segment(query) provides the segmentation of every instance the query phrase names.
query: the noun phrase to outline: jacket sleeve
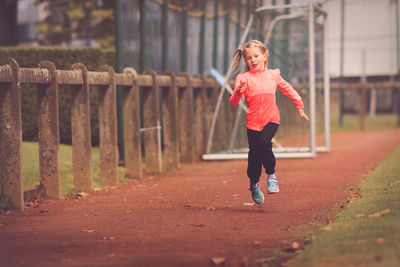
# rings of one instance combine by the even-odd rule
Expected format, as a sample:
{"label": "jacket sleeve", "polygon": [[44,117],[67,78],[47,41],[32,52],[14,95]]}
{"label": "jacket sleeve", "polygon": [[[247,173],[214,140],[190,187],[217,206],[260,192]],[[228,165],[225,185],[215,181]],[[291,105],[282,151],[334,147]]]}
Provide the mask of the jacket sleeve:
{"label": "jacket sleeve", "polygon": [[304,108],[304,104],[302,99],[300,95],[298,93],[292,86],[292,85],[282,78],[280,74],[280,70],[278,69],[275,70],[275,74],[277,81],[278,87],[284,95],[291,99],[294,104],[298,110],[302,109]]}
{"label": "jacket sleeve", "polygon": [[245,82],[247,82],[246,81],[243,76],[239,74],[236,79],[235,82],[233,95],[230,98],[230,102],[232,106],[237,106],[240,101],[244,93],[244,92],[247,88],[240,93],[239,94],[238,90],[240,83],[240,81]]}

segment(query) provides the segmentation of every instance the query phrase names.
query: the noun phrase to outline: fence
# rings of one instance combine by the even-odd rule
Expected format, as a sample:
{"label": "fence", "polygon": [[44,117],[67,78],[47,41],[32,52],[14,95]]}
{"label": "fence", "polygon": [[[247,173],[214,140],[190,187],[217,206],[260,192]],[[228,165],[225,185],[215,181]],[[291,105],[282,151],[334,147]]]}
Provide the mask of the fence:
{"label": "fence", "polygon": [[[157,76],[153,70],[146,70],[141,75],[131,68],[127,68],[119,75],[109,66],[104,66],[97,71],[88,71],[84,65],[79,63],[73,65],[71,70],[58,70],[51,61],[41,61],[37,68],[21,68],[14,59],[8,58],[0,60],[0,159],[1,205],[20,210],[24,208],[24,196],[22,166],[22,146],[21,83],[37,84],[37,89],[40,184],[34,191],[47,198],[61,199],[59,157],[58,85],[71,85],[71,116],[74,189],[78,191],[90,191],[92,186],[91,130],[90,123],[89,94],[90,86],[98,86],[99,94],[100,175],[103,186],[115,186],[118,180],[117,107],[116,98],[117,86],[121,86],[123,95],[124,143],[126,176],[131,178],[142,177],[143,173],[142,164],[141,136],[140,131],[144,133],[144,149],[146,164],[146,171],[150,173],[160,173],[163,167],[167,169],[179,168],[180,162],[193,162],[196,153],[200,155],[204,150],[208,131],[205,113],[211,112],[215,102],[218,84],[214,78],[206,78],[200,75],[190,76],[184,72],[176,76],[169,71]],[[163,129],[164,151],[161,151],[160,132],[160,110],[163,115]],[[143,128],[140,128],[139,94],[143,111]],[[25,198],[30,194],[26,191]]]}
{"label": "fence", "polygon": [[[376,93],[380,90],[392,90],[393,94],[392,105],[393,112],[397,114],[397,125],[400,126],[400,81],[396,81],[393,79],[392,81],[374,82],[350,82],[342,83],[338,82],[332,83],[331,81],[330,87],[333,92],[347,91],[348,92],[357,92],[357,100],[354,109],[357,110],[359,118],[359,126],[360,130],[366,130],[366,119],[368,115],[368,107],[369,107],[371,115],[374,115],[377,107],[376,104]],[[340,104],[339,111],[339,116],[343,116],[342,103],[338,103]],[[317,85],[317,87],[321,87],[322,85]]]}
{"label": "fence", "polygon": [[[151,173],[159,173],[164,169],[178,169],[181,162],[193,162],[196,155],[202,155],[205,150],[209,127],[219,91],[219,85],[214,78],[200,75],[189,76],[186,72],[175,76],[171,71],[158,76],[152,69],[139,74],[132,68],[125,68],[123,73],[115,73],[111,67],[105,65],[97,71],[88,71],[84,64],[75,63],[70,70],[57,70],[51,61],[40,61],[38,68],[21,68],[13,58],[0,59],[0,178],[1,186],[0,205],[22,210],[24,206],[24,198],[28,198],[31,193],[39,194],[47,198],[61,199],[59,159],[58,85],[69,85],[71,93],[71,111],[74,190],[79,191],[90,191],[92,187],[91,135],[89,97],[90,86],[98,86],[99,94],[100,175],[103,186],[116,186],[118,179],[117,106],[116,99],[117,86],[121,86],[123,95],[122,103],[124,126],[125,176],[132,178],[143,177],[141,142],[143,142],[146,165],[146,172]],[[32,191],[24,192],[22,169],[22,125],[21,102],[21,83],[37,84],[37,92],[39,144],[40,186]],[[378,88],[400,89],[400,82],[394,82],[344,84],[331,83],[331,90],[358,90],[360,94],[360,127],[365,128],[366,106],[366,91]],[[221,123],[218,132],[220,143],[229,143],[229,130]],[[231,110],[227,109],[220,117],[222,123],[227,116],[233,116]],[[143,120],[141,124],[140,107],[143,112]],[[301,88],[301,84],[294,84],[294,88]],[[161,136],[163,140],[163,152],[161,146]],[[142,131],[144,140],[140,140]],[[322,86],[317,84],[318,91]]]}

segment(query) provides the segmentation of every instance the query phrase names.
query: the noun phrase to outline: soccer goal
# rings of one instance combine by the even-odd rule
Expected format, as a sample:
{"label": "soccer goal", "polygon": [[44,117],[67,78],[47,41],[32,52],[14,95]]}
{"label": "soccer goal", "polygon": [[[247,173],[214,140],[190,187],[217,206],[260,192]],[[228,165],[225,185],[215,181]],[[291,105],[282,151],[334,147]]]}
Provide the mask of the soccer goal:
{"label": "soccer goal", "polygon": [[[316,157],[317,152],[326,152],[330,150],[330,93],[329,86],[327,26],[327,13],[310,3],[297,5],[263,6],[257,8],[252,14],[243,33],[238,47],[242,47],[245,42],[251,39],[257,39],[265,43],[269,50],[269,57],[268,68],[279,68],[283,78],[293,85],[303,99],[306,113],[310,115],[310,121],[306,121],[299,116],[294,104],[277,89],[276,96],[281,118],[281,123],[276,136],[273,140],[273,150],[277,158],[295,158]],[[212,118],[204,160],[216,160],[243,159],[247,158],[248,148],[246,126],[246,113],[247,107],[243,98],[237,107],[232,107],[229,102],[236,73],[229,70],[224,76],[212,68],[211,73],[221,85],[219,95]]]}

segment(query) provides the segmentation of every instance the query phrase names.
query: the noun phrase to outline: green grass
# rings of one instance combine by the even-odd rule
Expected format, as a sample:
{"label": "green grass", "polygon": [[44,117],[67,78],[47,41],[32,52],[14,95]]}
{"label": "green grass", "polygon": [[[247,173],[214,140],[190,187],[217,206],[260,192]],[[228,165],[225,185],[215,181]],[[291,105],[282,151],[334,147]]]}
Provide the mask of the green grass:
{"label": "green grass", "polygon": [[[32,142],[23,142],[23,169],[24,189],[31,188],[39,184],[39,154],[38,143]],[[70,192],[74,192],[73,187],[73,174],[72,151],[72,147],[67,145],[60,145],[60,165],[61,185],[62,195],[65,196]],[[103,186],[100,180],[100,157],[99,148],[97,147],[92,148],[92,161],[93,183],[93,188],[101,188]],[[118,167],[119,179],[120,182],[124,182],[129,181],[124,177],[125,167]]]}
{"label": "green grass", "polygon": [[[361,183],[361,198],[354,198],[343,211],[339,213],[336,220],[330,224],[331,230],[322,230],[313,237],[310,245],[306,246],[305,250],[297,256],[296,260],[292,266],[345,266],[400,266],[400,163],[400,145],[386,160],[370,173],[368,178]],[[371,217],[369,216],[389,209],[390,213],[382,214],[378,217]]]}
{"label": "green grass", "polygon": [[[394,114],[383,114],[381,115],[377,115],[373,117],[368,116],[366,119],[366,130],[377,130],[392,129],[397,128],[397,116]],[[351,131],[355,131],[360,130],[360,126],[359,119],[358,115],[345,115],[343,118],[343,126],[339,126],[339,118],[331,118],[331,131],[334,132]]]}

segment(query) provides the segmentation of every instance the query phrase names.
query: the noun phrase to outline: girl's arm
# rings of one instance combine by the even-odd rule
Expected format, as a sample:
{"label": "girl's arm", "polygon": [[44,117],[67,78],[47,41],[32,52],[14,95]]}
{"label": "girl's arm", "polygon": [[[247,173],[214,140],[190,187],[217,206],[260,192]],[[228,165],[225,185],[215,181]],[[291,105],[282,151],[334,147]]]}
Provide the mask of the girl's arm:
{"label": "girl's arm", "polygon": [[301,97],[297,92],[287,81],[282,78],[279,70],[278,77],[278,86],[283,94],[292,100],[298,110],[301,117],[309,121],[309,117],[307,115],[304,111],[304,105],[303,101]]}
{"label": "girl's arm", "polygon": [[244,93],[244,91],[247,86],[245,82],[238,76],[235,82],[234,90],[233,94],[230,98],[230,101],[231,105],[235,106],[238,104]]}

